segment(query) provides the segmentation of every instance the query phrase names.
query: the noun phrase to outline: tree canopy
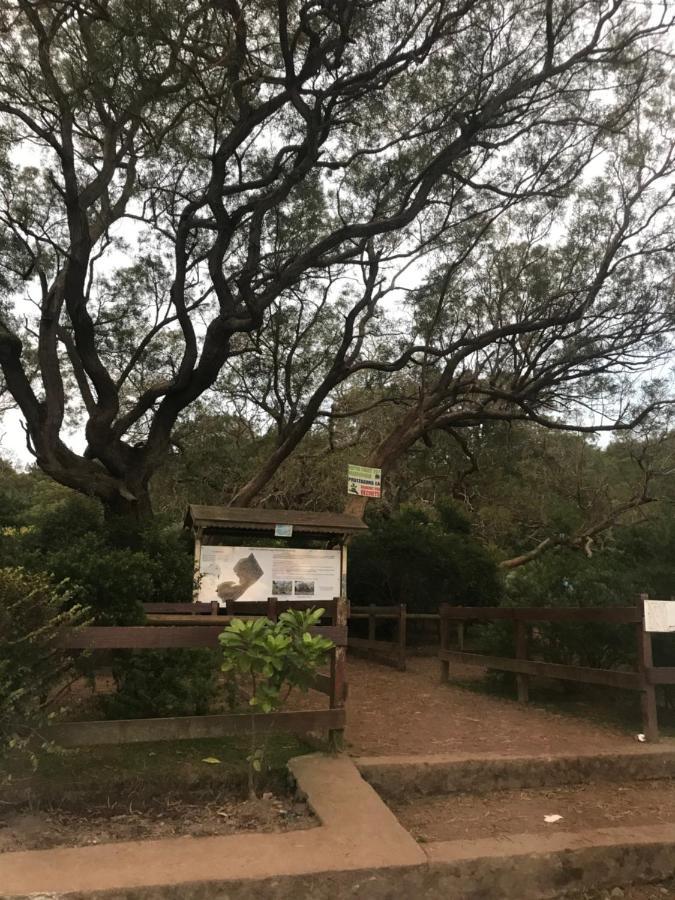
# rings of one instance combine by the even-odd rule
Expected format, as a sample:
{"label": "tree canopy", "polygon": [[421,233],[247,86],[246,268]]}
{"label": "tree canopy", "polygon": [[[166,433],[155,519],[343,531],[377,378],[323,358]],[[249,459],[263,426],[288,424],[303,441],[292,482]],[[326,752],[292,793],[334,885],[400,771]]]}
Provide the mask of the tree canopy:
{"label": "tree canopy", "polygon": [[[359,416],[384,407],[387,425],[367,461],[390,467],[419,440],[440,429],[463,441],[461,430],[488,422],[530,420],[558,428],[589,427],[589,403],[605,427],[630,427],[670,400],[662,385],[644,376],[669,352],[672,321],[673,157],[668,40],[672,23],[666,7],[586,0],[576,3],[469,0],[329,0],[272,4],[262,0],[63,0],[57,3],[5,0],[0,9],[0,364],[6,389],[23,414],[29,446],[42,470],[58,482],[101,499],[109,510],[148,512],[150,479],[166,462],[178,431],[214,389],[232,412],[258,413],[274,426],[268,454],[231,493],[237,503],[251,503],[312,428],[333,420],[358,430]],[[75,453],[65,437],[72,421],[85,421],[86,449]]]}

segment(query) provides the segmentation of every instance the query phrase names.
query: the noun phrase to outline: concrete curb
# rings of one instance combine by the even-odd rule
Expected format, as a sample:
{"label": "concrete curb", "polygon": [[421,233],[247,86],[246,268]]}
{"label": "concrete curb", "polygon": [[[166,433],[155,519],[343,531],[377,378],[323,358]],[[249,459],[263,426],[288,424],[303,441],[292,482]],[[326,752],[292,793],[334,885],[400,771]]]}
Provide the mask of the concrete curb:
{"label": "concrete curb", "polygon": [[253,896],[259,889],[260,880],[331,872],[420,865],[427,861],[424,852],[372,789],[363,780],[353,762],[348,757],[331,757],[317,754],[297,758],[288,763],[297,784],[322,823],[318,828],[274,834],[244,834],[199,838],[183,837],[152,841],[124,842],[85,847],[13,852],[0,855],[0,888],[3,898],[20,896],[77,897],[123,897],[142,896],[165,897],[169,886],[181,885],[181,891],[201,882],[221,884],[242,881]]}
{"label": "concrete curb", "polygon": [[[605,887],[623,883],[664,879],[675,874],[675,824],[645,828],[611,828],[589,832],[515,835],[499,839],[441,842],[421,846],[407,833],[348,758],[314,755],[292,759],[290,767],[299,787],[323,824],[317,828],[280,834],[242,834],[223,837],[173,839],[0,854],[0,900],[255,900],[393,900],[450,898],[460,900],[543,900],[587,887]],[[654,754],[636,754],[646,759]]]}
{"label": "concrete curb", "polygon": [[429,865],[428,882],[431,890],[423,897],[457,897],[463,900],[475,900],[487,898],[547,900],[591,888],[607,888],[621,884],[662,881],[675,875],[675,824],[634,828],[620,827],[570,833],[558,832],[553,835],[523,834],[496,839],[431,843],[425,847]]}
{"label": "concrete curb", "polygon": [[419,796],[463,792],[481,794],[500,790],[545,788],[578,783],[636,781],[675,777],[675,748],[647,748],[638,745],[635,750],[621,753],[567,754],[539,756],[502,756],[494,754],[378,757],[362,757],[354,761],[366,781],[386,800],[399,800]]}

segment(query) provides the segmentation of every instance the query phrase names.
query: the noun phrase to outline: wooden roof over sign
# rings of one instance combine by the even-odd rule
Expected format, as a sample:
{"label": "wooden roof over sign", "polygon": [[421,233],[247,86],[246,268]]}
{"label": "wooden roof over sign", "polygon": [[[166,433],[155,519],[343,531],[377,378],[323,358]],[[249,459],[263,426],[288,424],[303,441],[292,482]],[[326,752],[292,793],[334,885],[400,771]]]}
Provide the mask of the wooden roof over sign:
{"label": "wooden roof over sign", "polygon": [[244,508],[217,506],[189,505],[184,522],[187,527],[197,527],[207,530],[238,532],[247,530],[269,532],[273,533],[276,525],[292,525],[294,533],[302,533],[340,535],[349,535],[367,530],[367,525],[358,517],[346,514],[298,510],[281,510],[257,508]]}

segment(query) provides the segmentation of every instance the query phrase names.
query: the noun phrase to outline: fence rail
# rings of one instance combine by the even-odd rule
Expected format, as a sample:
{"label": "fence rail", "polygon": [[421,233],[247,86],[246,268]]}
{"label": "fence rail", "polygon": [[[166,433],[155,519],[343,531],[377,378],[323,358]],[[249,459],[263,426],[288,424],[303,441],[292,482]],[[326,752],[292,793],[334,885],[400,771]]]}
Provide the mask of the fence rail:
{"label": "fence rail", "polygon": [[[395,667],[402,671],[406,670],[406,654],[407,614],[405,604],[386,607],[373,605],[364,606],[351,606],[349,613],[349,619],[368,619],[368,639],[349,636],[348,643],[349,648],[364,652],[381,662]],[[376,638],[377,619],[395,622],[396,630],[396,640],[390,641]]]}
{"label": "fence rail", "polygon": [[455,607],[448,604],[441,604],[441,618],[463,621],[488,621],[503,620],[531,622],[605,623],[616,624],[642,623],[642,612],[637,606],[608,608],[577,608],[565,607],[549,608],[527,607]]}
{"label": "fence rail", "polygon": [[[329,604],[333,625],[313,626],[311,632],[330,639],[335,644],[330,654],[330,674],[317,673],[312,686],[315,690],[328,696],[330,708],[270,713],[252,713],[123,720],[67,722],[50,725],[49,738],[64,747],[163,740],[175,740],[236,735],[249,732],[253,726],[258,734],[289,733],[306,734],[317,731],[327,731],[333,745],[340,746],[345,722],[347,624],[347,599],[337,598]],[[144,604],[145,608],[152,607],[164,619],[166,607],[175,608],[175,623],[168,625],[150,623],[142,626],[89,626],[79,629],[64,629],[58,639],[58,647],[71,650],[200,648],[220,646],[218,639],[232,616],[219,616],[217,624],[213,623],[214,615],[212,604],[195,604],[199,611],[194,615],[184,615],[184,606],[192,608],[193,604]],[[271,614],[274,618],[286,605],[281,603],[277,605],[269,602],[256,605],[260,615]],[[199,617],[206,619],[207,624],[183,624],[186,620],[193,623]]]}
{"label": "fence rail", "polygon": [[345,724],[345,710],[331,708],[322,710],[277,712],[264,714],[237,714],[121,720],[62,723],[51,726],[49,735],[59,746],[67,747],[104,745],[167,740],[178,740],[208,738],[246,734],[254,727],[257,734],[286,733],[305,733],[328,730],[342,730]]}
{"label": "fence rail", "polygon": [[524,659],[513,659],[460,651],[448,651],[440,650],[439,659],[449,662],[454,662],[511,672],[518,674],[552,678],[583,683],[602,685],[639,691],[643,689],[643,680],[640,673],[551,663]]}
{"label": "fence rail", "polygon": [[[228,625],[226,620],[223,624],[191,626],[179,622],[173,625],[115,626],[91,626],[80,629],[68,629],[63,631],[57,641],[57,645],[65,649],[153,649],[176,648],[218,648],[220,635]],[[338,647],[347,646],[347,626],[311,626],[309,632],[329,639]]]}
{"label": "fence rail", "polygon": [[[455,607],[443,603],[440,608],[440,627],[441,645],[438,656],[440,663],[442,681],[448,681],[450,661],[516,673],[518,701],[527,702],[529,695],[529,676],[545,677],[636,691],[640,693],[643,731],[648,741],[659,740],[655,685],[675,684],[675,667],[653,667],[652,635],[644,629],[644,605],[648,597],[642,594],[636,606],[612,608],[494,608]],[[530,659],[528,655],[529,632],[528,624],[538,622],[553,622],[583,624],[598,623],[634,626],[637,647],[637,667],[633,672],[551,663]],[[464,625],[470,621],[511,621],[514,625],[515,657],[500,657],[463,651]],[[450,629],[453,623],[457,626],[459,650],[450,650]]]}
{"label": "fence rail", "polygon": [[337,602],[333,600],[322,602],[314,600],[281,600],[277,597],[270,597],[262,601],[233,601],[223,607],[216,601],[209,602],[171,603],[150,602],[142,604],[144,612],[151,618],[159,616],[192,616],[198,619],[208,616],[239,618],[266,616],[275,620],[280,613],[289,610],[305,611],[318,608],[324,608],[324,618],[329,618],[335,623],[337,611]]}

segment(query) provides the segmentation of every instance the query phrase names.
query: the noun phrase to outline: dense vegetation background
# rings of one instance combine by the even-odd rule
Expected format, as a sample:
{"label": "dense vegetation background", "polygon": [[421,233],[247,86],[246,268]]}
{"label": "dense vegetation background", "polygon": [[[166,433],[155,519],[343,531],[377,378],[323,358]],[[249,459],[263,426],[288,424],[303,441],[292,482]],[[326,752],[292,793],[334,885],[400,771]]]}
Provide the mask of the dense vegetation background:
{"label": "dense vegetation background", "polygon": [[[385,480],[382,499],[367,507],[368,534],[351,542],[349,595],[357,602],[407,602],[416,609],[432,610],[443,601],[472,605],[498,602],[600,604],[631,602],[640,590],[664,598],[675,591],[671,559],[675,538],[671,460],[675,440],[669,435],[644,435],[613,441],[605,449],[585,438],[526,425],[477,428],[462,451],[450,436],[438,435],[432,446],[420,445]],[[21,565],[31,571],[49,572],[57,581],[68,579],[76,596],[91,607],[100,623],[131,623],[139,620],[141,600],[188,600],[191,595],[192,539],[181,526],[187,502],[226,503],[264,448],[268,435],[242,431],[233,448],[231,419],[207,415],[192,423],[168,463],[151,484],[157,517],[145,523],[106,521],[99,501],[59,486],[35,468],[20,472],[6,461],[0,469],[0,565]],[[316,432],[273,480],[267,502],[269,506],[341,510],[346,496],[346,463],[357,452],[350,447],[331,448],[323,432]]]}
{"label": "dense vegetation background", "polygon": [[[439,603],[610,606],[634,602],[638,591],[665,598],[675,591],[672,561],[675,537],[670,460],[674,438],[645,434],[615,441],[603,449],[587,439],[527,425],[483,428],[470,435],[471,443],[461,450],[453,439],[439,436],[431,446],[423,445],[385,478],[383,498],[367,508],[368,533],[352,540],[349,561],[349,596],[355,603],[407,603],[410,611],[435,611]],[[187,501],[223,503],[230,498],[222,477],[225,470],[242,479],[268,437],[264,434],[240,437],[234,455],[231,441],[220,440],[220,429],[232,431],[232,420],[210,415],[187,433],[152,486],[156,516],[147,522],[106,518],[100,501],[59,486],[36,468],[21,471],[4,461],[0,468],[0,581],[15,584],[18,570],[38,580],[48,602],[57,609],[82,604],[99,624],[136,624],[143,621],[142,601],[187,601],[192,595],[193,538],[181,525]],[[217,659],[207,651],[116,652],[112,661],[117,693],[100,697],[97,714],[120,717],[206,713],[216,695]],[[344,502],[350,448],[332,449],[321,432],[315,432],[293,463],[276,473],[268,503],[295,507],[340,509]],[[635,647],[630,629],[552,625],[538,629],[535,652],[549,660],[606,667],[631,664]],[[473,636],[486,651],[512,654],[512,633],[501,626],[486,626]],[[670,650],[657,644],[661,662],[669,661]],[[89,662],[81,659],[78,672],[87,675]]]}
{"label": "dense vegetation background", "polygon": [[[356,602],[407,602],[413,610],[434,610],[438,603],[612,604],[630,602],[639,589],[664,597],[672,593],[672,449],[675,222],[675,147],[671,60],[673,18],[667,5],[579,2],[361,0],[281,3],[198,0],[65,0],[59,3],[0,2],[0,408],[19,417],[34,467],[24,471],[0,462],[0,565],[8,598],[30,582],[48,623],[81,602],[96,623],[142,622],[142,600],[189,600],[192,583],[191,541],[180,525],[187,502],[348,511],[366,517],[371,530],[351,547],[349,593]],[[115,655],[116,715],[201,710],[213,687],[212,661],[202,654]],[[600,629],[592,641],[561,629],[540,630],[541,652],[556,658],[626,662],[630,651]],[[377,504],[345,495],[347,462],[382,467],[385,493]],[[615,434],[609,445],[594,444],[593,431]]]}

